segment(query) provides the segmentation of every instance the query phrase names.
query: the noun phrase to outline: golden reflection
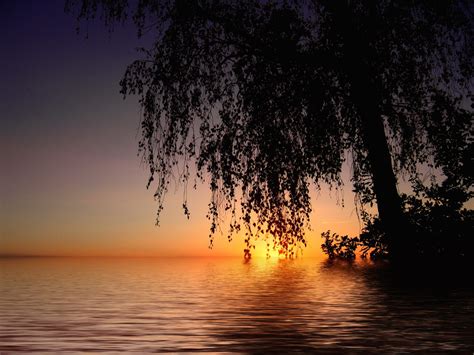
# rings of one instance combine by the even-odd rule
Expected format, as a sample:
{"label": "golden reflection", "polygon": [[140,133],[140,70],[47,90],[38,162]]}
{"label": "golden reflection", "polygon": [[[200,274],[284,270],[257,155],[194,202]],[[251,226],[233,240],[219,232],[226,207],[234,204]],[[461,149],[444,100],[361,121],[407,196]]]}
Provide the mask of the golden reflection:
{"label": "golden reflection", "polygon": [[[357,261],[352,263],[310,258],[291,260],[279,258],[253,258],[246,263],[239,258],[0,258],[0,330],[3,336],[0,351],[85,352],[89,351],[164,352],[202,351],[219,352],[255,352],[266,353],[277,349],[281,352],[363,352],[368,348],[389,352],[408,352],[416,347],[427,350],[436,342],[440,350],[468,350],[466,344],[472,344],[473,312],[472,292],[433,296],[432,289],[412,291],[412,287],[400,289],[383,267]],[[453,314],[453,304],[461,311]],[[427,319],[431,327],[423,326]]]}

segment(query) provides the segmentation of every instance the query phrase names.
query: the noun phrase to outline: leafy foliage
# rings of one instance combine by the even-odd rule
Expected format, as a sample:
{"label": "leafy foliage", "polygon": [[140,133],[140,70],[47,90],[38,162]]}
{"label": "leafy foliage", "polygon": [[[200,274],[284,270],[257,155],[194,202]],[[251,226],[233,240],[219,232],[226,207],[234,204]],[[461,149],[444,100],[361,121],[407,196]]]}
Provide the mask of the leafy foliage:
{"label": "leafy foliage", "polygon": [[[305,235],[311,211],[309,187],[326,183],[337,188],[342,184],[340,174],[344,162],[350,158],[354,186],[362,204],[374,203],[373,168],[368,159],[368,144],[373,138],[358,105],[359,101],[369,102],[377,119],[383,121],[386,136],[379,137],[384,143],[387,138],[396,173],[416,176],[417,164],[424,163],[443,168],[455,175],[469,164],[468,155],[472,148],[472,113],[469,108],[472,73],[473,41],[473,8],[469,1],[383,1],[366,4],[360,1],[293,1],[139,0],[135,2],[102,0],[68,0],[67,8],[77,13],[79,19],[89,19],[99,14],[109,25],[131,17],[140,35],[151,31],[155,39],[149,49],[141,49],[143,57],[129,65],[121,82],[121,92],[125,95],[138,95],[143,113],[139,149],[150,171],[148,186],[155,183],[159,217],[166,193],[172,180],[184,185],[183,211],[188,215],[186,188],[192,176],[208,181],[211,192],[209,211],[211,244],[225,212],[230,212],[229,237],[243,229],[246,234],[246,255],[250,255],[254,239],[272,237],[274,247],[292,257],[297,247],[306,245]],[[342,237],[328,237],[326,249],[331,251],[333,239],[344,245],[337,253],[353,255],[353,244]],[[371,240],[366,246],[377,247],[381,242]],[[372,230],[380,227],[375,221],[367,227]],[[364,83],[372,89],[364,93]],[[464,187],[473,182],[465,180]]]}
{"label": "leafy foliage", "polygon": [[365,259],[368,255],[372,260],[388,258],[389,252],[389,241],[379,218],[371,216],[365,212],[363,212],[362,218],[365,224],[363,229],[359,237],[355,238],[360,246],[361,257]]}
{"label": "leafy foliage", "polygon": [[346,235],[342,236],[335,233],[331,234],[330,231],[322,232],[322,238],[324,238],[324,243],[321,245],[323,252],[327,254],[330,259],[338,258],[347,259],[355,259],[355,253],[358,243],[358,238],[351,238]]}
{"label": "leafy foliage", "polygon": [[[403,195],[404,212],[410,223],[411,229],[404,232],[409,234],[409,242],[406,246],[405,257],[420,258],[470,260],[474,255],[474,212],[465,208],[465,203],[473,197],[474,192],[464,190],[458,185],[453,185],[452,181],[447,179],[441,184],[433,184],[428,187],[418,185],[413,195]],[[371,216],[363,211],[365,226],[359,237],[341,237],[335,233],[331,235],[329,230],[321,235],[327,240],[322,246],[323,251],[331,258],[353,259],[357,248],[359,248],[361,257],[374,259],[387,258],[389,254],[389,248],[387,236],[382,227],[380,219],[376,216]]]}
{"label": "leafy foliage", "polygon": [[473,197],[473,192],[464,190],[458,185],[453,185],[451,181],[447,180],[441,185],[433,185],[428,188],[421,188],[416,191],[416,195],[404,197],[407,214],[414,229],[412,249],[420,256],[431,257],[465,258],[474,256],[474,212],[465,208],[464,204]]}

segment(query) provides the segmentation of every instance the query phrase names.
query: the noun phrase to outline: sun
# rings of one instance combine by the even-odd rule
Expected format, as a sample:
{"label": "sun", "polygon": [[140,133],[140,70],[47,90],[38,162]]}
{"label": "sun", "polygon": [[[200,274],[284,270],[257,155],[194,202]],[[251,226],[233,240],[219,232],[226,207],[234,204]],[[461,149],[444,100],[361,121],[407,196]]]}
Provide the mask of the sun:
{"label": "sun", "polygon": [[255,247],[256,248],[251,250],[252,257],[263,258],[270,258],[272,259],[285,258],[285,254],[284,250],[280,250],[276,248],[271,247],[267,249],[267,244],[263,241],[258,241],[255,246]]}

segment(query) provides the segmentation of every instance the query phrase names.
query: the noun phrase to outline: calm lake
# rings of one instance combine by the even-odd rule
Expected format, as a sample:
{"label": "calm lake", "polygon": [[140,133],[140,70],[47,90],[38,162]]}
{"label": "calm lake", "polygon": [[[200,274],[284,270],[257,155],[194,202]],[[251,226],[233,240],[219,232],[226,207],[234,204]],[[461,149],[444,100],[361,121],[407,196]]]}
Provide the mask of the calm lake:
{"label": "calm lake", "polygon": [[3,258],[0,262],[0,351],[226,351],[257,352],[277,351],[392,352],[431,351],[440,352],[453,351],[471,354],[474,350],[474,291],[471,282],[456,274],[444,273],[428,278],[417,272],[401,274],[384,265],[357,263],[352,264],[314,259],[285,260],[269,259],[256,259],[246,263],[237,258],[208,259],[70,258]]}

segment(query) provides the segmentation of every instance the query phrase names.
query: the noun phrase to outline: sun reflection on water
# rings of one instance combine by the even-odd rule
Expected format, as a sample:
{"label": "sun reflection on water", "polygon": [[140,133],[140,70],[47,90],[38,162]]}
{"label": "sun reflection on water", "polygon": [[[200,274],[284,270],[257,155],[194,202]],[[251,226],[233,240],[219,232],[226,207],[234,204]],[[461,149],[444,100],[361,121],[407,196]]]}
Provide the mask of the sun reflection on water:
{"label": "sun reflection on water", "polygon": [[381,266],[359,263],[346,263],[304,258],[293,260],[273,257],[269,259],[256,257],[246,262],[240,258],[139,259],[102,259],[86,258],[64,259],[0,259],[1,290],[0,299],[0,351],[141,351],[236,351],[240,352],[295,351],[363,351],[376,348],[382,351],[472,350],[474,338],[470,329],[474,328],[474,293],[472,288],[439,288],[440,292],[433,292],[433,285],[424,288],[402,285]]}

